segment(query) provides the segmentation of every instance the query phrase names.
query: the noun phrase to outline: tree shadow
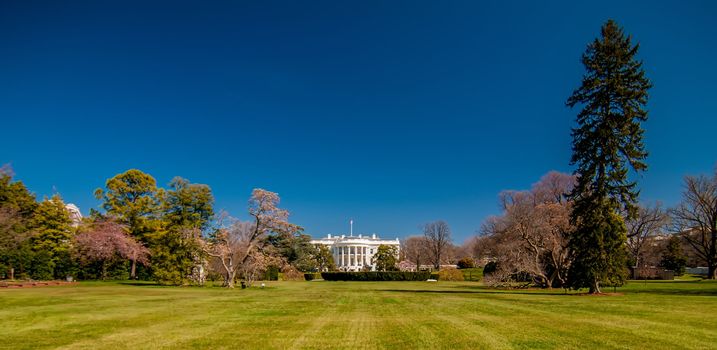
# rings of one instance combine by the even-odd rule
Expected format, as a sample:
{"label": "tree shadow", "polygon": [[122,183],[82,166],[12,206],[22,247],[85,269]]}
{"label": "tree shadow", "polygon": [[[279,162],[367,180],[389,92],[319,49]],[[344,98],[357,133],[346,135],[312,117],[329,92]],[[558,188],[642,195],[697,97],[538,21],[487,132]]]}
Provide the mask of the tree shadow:
{"label": "tree shadow", "polygon": [[159,287],[163,286],[155,282],[146,281],[119,281],[121,282],[117,282],[117,284],[122,285],[132,286],[149,287]]}
{"label": "tree shadow", "polygon": [[553,291],[516,290],[488,290],[484,289],[480,290],[437,290],[417,289],[413,290],[407,289],[381,289],[378,291],[393,292],[406,293],[451,294],[497,294],[508,295],[512,294],[527,295],[542,295],[561,296],[578,295],[578,293],[564,293]]}
{"label": "tree shadow", "polygon": [[717,288],[713,289],[672,289],[650,288],[646,288],[642,289],[636,289],[621,291],[627,294],[646,294],[667,295],[671,295],[678,296],[676,295],[689,296],[717,296]]}

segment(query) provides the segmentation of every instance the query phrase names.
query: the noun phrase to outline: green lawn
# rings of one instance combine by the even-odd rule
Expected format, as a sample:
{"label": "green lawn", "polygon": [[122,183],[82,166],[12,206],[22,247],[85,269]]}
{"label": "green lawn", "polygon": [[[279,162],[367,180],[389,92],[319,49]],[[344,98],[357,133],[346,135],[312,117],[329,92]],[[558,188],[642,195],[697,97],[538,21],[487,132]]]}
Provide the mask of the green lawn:
{"label": "green lawn", "polygon": [[481,281],[483,277],[483,268],[467,268],[463,269],[460,269],[466,281]]}
{"label": "green lawn", "polygon": [[704,281],[634,282],[618,290],[619,296],[592,296],[566,295],[561,291],[509,291],[491,290],[475,282],[313,282],[270,282],[266,289],[226,290],[219,288],[182,288],[95,282],[69,286],[17,289],[0,289],[0,348],[133,349],[188,348],[286,349],[299,348],[353,349],[362,348],[438,349],[525,348],[680,348],[717,348],[717,283]]}

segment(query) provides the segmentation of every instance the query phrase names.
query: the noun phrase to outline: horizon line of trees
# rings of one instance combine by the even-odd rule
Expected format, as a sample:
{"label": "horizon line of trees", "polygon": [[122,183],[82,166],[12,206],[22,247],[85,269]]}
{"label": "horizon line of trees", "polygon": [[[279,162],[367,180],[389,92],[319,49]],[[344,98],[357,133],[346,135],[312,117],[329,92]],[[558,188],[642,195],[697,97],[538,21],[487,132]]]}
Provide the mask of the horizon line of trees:
{"label": "horizon line of trees", "polygon": [[214,213],[214,197],[208,185],[191,183],[180,177],[174,177],[166,189],[157,187],[154,177],[134,168],[108,179],[104,188],[95,190],[95,197],[102,201],[103,212],[94,210],[79,223],[73,223],[60,194],[38,201],[21,181],[14,181],[12,170],[5,165],[0,171],[0,278],[48,280],[72,277],[76,279],[145,279],[173,285],[204,284],[207,278],[222,280],[224,286],[232,287],[239,279],[250,285],[254,280],[267,278],[269,271],[282,272],[286,278],[304,278],[301,272],[334,270],[333,258],[328,248],[311,244],[309,235],[303,233],[303,228],[289,221],[289,211],[279,208],[279,195],[263,189],[254,189],[248,203],[249,221],[237,220],[224,212]]}

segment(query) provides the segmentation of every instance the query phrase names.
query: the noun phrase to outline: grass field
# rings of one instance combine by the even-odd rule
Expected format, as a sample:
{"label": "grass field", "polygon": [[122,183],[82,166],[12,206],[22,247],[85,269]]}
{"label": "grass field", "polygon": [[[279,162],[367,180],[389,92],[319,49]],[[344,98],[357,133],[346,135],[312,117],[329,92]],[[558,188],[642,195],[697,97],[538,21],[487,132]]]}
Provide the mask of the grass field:
{"label": "grass field", "polygon": [[217,288],[184,288],[97,282],[68,286],[0,290],[0,348],[133,349],[184,348],[286,349],[310,348],[343,349],[371,348],[430,349],[573,348],[693,348],[698,349],[717,348],[717,283],[704,281],[634,282],[618,290],[618,296],[592,296],[566,295],[561,291],[523,290],[513,291],[491,290],[475,282],[269,282],[266,289],[228,290]]}

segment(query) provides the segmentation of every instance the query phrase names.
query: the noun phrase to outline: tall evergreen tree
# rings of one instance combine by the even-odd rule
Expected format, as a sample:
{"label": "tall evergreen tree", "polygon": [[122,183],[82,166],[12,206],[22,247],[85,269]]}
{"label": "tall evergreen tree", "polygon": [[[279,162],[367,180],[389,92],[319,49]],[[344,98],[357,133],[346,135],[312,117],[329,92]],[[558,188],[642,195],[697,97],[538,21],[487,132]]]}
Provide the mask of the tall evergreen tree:
{"label": "tall evergreen tree", "polygon": [[660,266],[673,271],[675,275],[680,276],[684,274],[685,272],[687,262],[687,258],[684,253],[682,246],[682,239],[678,236],[672,236],[669,240],[666,248],[662,255]]}
{"label": "tall evergreen tree", "polygon": [[[35,233],[31,240],[32,244],[32,248],[38,258],[42,259],[44,265],[47,265],[46,270],[52,276],[46,276],[40,279],[54,278],[64,278],[69,271],[67,269],[70,258],[70,243],[73,237],[74,231],[70,217],[69,211],[66,209],[65,204],[59,195],[54,195],[53,197],[42,202],[36,208],[35,213],[30,223]],[[64,269],[56,269],[57,265],[67,267]]]}
{"label": "tall evergreen tree", "polygon": [[192,184],[187,180],[176,176],[169,184],[169,189],[165,192],[161,205],[165,229],[158,231],[151,236],[152,260],[152,267],[154,278],[162,283],[173,284],[189,284],[192,271],[200,265],[203,259],[203,255],[199,241],[202,231],[206,230],[214,215],[213,207],[214,199],[210,187],[202,184]]}
{"label": "tall evergreen tree", "polygon": [[32,238],[33,244],[33,249],[37,251],[48,251],[54,260],[60,253],[69,249],[69,245],[72,238],[73,231],[72,224],[69,214],[62,199],[59,195],[54,195],[53,197],[38,204],[35,214],[31,220],[31,225],[37,234]]}
{"label": "tall evergreen tree", "polygon": [[106,182],[106,190],[99,189],[95,190],[95,197],[103,201],[102,206],[106,211],[108,215],[115,217],[121,223],[127,225],[131,235],[144,243],[148,243],[147,235],[157,230],[157,220],[159,205],[159,198],[162,194],[156,185],[156,180],[150,175],[136,169],[130,169],[124,173],[118,174]]}
{"label": "tall evergreen tree", "polygon": [[[98,188],[95,192],[95,197],[103,201],[102,206],[106,211],[108,215],[127,227],[129,234],[145,246],[151,246],[152,238],[164,229],[164,223],[159,214],[160,204],[160,198],[164,195],[163,190],[157,188],[156,181],[152,176],[136,169],[131,169],[123,173],[118,174],[106,181],[106,190]],[[137,278],[136,267],[137,259],[132,259],[131,279]]]}
{"label": "tall evergreen tree", "polygon": [[571,165],[577,165],[576,173],[578,181],[571,194],[574,204],[571,220],[576,227],[569,244],[572,256],[572,263],[569,273],[569,286],[574,289],[589,288],[590,293],[600,293],[600,282],[621,284],[625,279],[626,241],[626,230],[622,213],[627,213],[628,217],[635,216],[638,193],[636,182],[628,179],[628,172],[631,167],[636,173],[647,169],[645,161],[647,154],[643,142],[643,130],[640,123],[647,120],[647,112],[644,108],[648,98],[647,92],[651,85],[642,68],[642,62],[636,59],[639,45],[633,45],[631,40],[613,20],[609,20],[601,27],[601,36],[590,43],[582,57],[582,62],[586,70],[581,86],[575,90],[567,101],[568,107],[583,106],[577,117],[577,128],[572,129],[573,149]]}

